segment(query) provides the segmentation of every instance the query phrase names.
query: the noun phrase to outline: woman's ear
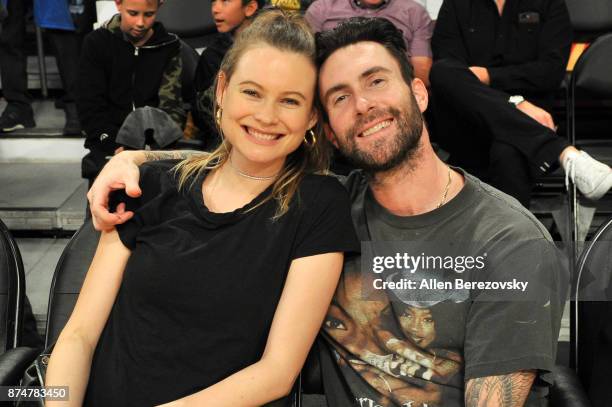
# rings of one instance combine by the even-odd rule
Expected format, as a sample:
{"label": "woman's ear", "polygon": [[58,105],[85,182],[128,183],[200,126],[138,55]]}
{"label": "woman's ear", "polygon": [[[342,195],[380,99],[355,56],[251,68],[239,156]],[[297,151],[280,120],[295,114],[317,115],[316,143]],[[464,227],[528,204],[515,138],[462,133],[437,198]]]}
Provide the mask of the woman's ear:
{"label": "woman's ear", "polygon": [[314,108],[313,108],[311,112],[307,128],[310,129],[311,129],[316,125],[319,118],[319,114],[318,109]]}
{"label": "woman's ear", "polygon": [[220,71],[219,70],[216,86],[215,94],[215,98],[217,106],[222,108],[223,101],[227,86],[227,78],[224,72]]}

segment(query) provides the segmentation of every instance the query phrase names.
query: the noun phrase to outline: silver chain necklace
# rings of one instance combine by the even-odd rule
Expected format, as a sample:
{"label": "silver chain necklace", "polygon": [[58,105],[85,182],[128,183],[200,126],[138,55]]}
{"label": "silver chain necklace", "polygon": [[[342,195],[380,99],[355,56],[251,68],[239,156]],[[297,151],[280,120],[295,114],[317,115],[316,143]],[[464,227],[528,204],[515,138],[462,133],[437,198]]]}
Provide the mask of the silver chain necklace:
{"label": "silver chain necklace", "polygon": [[240,170],[236,167],[234,165],[230,155],[229,159],[229,163],[233,170],[239,175],[245,178],[258,181],[266,181],[271,180],[275,178],[279,175],[279,173],[269,176],[256,176],[248,174]]}

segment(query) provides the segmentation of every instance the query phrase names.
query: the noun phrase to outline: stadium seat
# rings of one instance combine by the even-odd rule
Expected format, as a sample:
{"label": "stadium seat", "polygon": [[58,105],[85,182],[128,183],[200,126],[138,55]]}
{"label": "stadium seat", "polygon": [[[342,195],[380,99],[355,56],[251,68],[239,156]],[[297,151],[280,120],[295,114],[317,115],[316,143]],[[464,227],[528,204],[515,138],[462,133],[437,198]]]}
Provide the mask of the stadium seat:
{"label": "stadium seat", "polygon": [[576,270],[575,296],[573,306],[572,358],[573,364],[592,402],[594,407],[608,406],[612,396],[612,389],[609,384],[609,379],[612,374],[612,304],[610,300],[612,296],[612,217],[598,229],[580,256]]}
{"label": "stadium seat", "polygon": [[23,327],[25,292],[25,277],[23,265],[19,250],[6,225],[0,220],[0,385],[5,386],[18,384],[22,373],[29,362],[37,353],[37,349],[19,348]]}
{"label": "stadium seat", "polygon": [[[576,124],[579,120],[576,114],[576,105],[579,98],[593,100],[612,100],[612,77],[609,72],[612,61],[612,34],[607,34],[598,38],[586,49],[577,62],[570,79],[568,90],[568,131],[571,144],[575,145],[608,164],[612,164],[612,133],[602,135],[599,139],[586,139],[579,134]],[[610,200],[605,197],[596,204],[589,203],[585,205],[581,203],[574,186],[570,192],[572,202],[570,206],[572,210],[572,231],[577,241],[584,241],[596,209],[610,208]],[[608,105],[607,113],[609,116],[611,110]],[[610,215],[610,210],[608,209],[606,215]]]}
{"label": "stadium seat", "polygon": [[217,31],[211,11],[210,2],[198,0],[182,0],[178,1],[166,1],[159,11],[157,16],[157,20],[163,23],[165,27],[168,31],[176,34],[183,40],[197,50],[206,46],[211,34],[215,34]]}

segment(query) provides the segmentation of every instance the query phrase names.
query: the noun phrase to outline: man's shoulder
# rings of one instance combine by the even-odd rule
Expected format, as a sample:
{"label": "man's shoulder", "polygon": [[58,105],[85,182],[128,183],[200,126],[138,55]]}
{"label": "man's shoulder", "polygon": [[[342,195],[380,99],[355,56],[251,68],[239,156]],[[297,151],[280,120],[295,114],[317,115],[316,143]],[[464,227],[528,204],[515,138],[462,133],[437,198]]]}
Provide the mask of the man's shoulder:
{"label": "man's shoulder", "polygon": [[491,229],[497,238],[504,239],[514,238],[522,240],[535,239],[539,239],[552,240],[550,234],[537,218],[517,200],[492,186],[469,174],[465,174],[466,184],[474,193],[474,204],[466,209],[472,212],[469,217],[482,223],[492,225]]}

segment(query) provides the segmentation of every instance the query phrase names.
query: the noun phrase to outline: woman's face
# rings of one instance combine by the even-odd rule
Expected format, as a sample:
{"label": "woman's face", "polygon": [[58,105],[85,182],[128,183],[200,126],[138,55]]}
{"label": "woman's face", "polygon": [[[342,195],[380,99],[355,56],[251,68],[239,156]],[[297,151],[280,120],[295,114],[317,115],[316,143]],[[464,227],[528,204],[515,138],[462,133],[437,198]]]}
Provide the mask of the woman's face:
{"label": "woman's face", "polygon": [[279,172],[287,156],[298,148],[302,142],[306,131],[315,125],[317,117],[313,110],[313,101],[315,89],[316,69],[307,57],[293,52],[280,50],[268,45],[261,45],[250,48],[242,54],[229,81],[221,72],[216,96],[218,105],[222,108],[221,130],[232,146],[232,161],[244,171],[268,169],[267,173]]}
{"label": "woman's face", "polygon": [[257,2],[251,1],[245,6],[243,6],[242,0],[213,0],[211,4],[211,10],[218,31],[224,33],[229,32],[241,25],[246,18],[252,16],[258,8]]}

